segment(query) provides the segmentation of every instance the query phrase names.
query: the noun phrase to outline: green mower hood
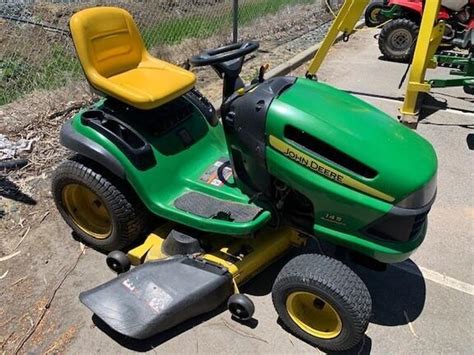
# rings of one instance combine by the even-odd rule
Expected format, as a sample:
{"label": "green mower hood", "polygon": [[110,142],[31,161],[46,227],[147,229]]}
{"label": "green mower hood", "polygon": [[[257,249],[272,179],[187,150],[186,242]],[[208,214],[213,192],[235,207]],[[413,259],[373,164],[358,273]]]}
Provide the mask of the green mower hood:
{"label": "green mower hood", "polygon": [[416,133],[369,104],[351,95],[324,84],[306,79],[298,79],[293,85],[272,102],[267,119],[267,133],[270,147],[289,158],[313,171],[307,172],[318,174],[352,189],[392,204],[407,208],[418,208],[430,201],[435,193],[437,162],[435,151],[429,142]]}

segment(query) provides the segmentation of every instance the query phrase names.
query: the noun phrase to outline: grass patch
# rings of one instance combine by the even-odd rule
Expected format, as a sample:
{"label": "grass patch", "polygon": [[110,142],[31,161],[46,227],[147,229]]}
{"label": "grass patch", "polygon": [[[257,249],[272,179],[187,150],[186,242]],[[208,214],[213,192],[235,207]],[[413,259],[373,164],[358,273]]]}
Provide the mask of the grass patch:
{"label": "grass patch", "polygon": [[36,89],[52,89],[63,86],[72,80],[80,78],[82,75],[80,64],[74,55],[58,45],[52,47],[51,52],[42,64],[33,64],[26,58],[16,55],[0,60],[0,106],[13,101],[22,95],[30,92]]}
{"label": "grass patch", "polygon": [[[219,13],[205,17],[203,14],[192,15],[180,18],[167,19],[145,29],[142,33],[145,43],[148,48],[158,45],[169,45],[179,43],[185,39],[190,38],[206,38],[219,33],[225,32],[232,33],[233,11],[229,6],[223,13]],[[307,4],[314,3],[314,0],[262,0],[251,3],[243,3],[239,5],[239,26],[247,24],[261,17],[278,12],[281,8],[298,4]]]}
{"label": "grass patch", "polygon": [[[34,64],[27,58],[15,55],[0,59],[0,105],[11,102],[23,95],[38,89],[55,89],[82,77],[82,71],[79,63],[75,55],[60,45],[52,45],[49,56],[40,64]],[[230,6],[219,12],[220,8],[209,7],[209,13],[203,14],[193,14],[185,17],[165,19],[143,30],[142,35],[148,48],[160,45],[170,45],[179,43],[188,38],[204,39],[220,33],[232,33],[233,14],[232,7]],[[314,0],[254,0],[239,3],[239,27],[248,24],[255,20],[270,14],[275,14],[284,7],[300,4],[315,4]]]}

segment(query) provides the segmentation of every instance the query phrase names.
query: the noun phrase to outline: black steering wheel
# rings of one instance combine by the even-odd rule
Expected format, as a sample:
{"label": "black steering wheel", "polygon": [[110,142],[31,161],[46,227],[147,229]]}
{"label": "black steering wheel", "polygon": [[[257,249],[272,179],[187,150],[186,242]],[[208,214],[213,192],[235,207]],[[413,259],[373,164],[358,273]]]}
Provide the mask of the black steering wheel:
{"label": "black steering wheel", "polygon": [[229,61],[235,59],[243,57],[259,48],[259,43],[255,41],[247,41],[223,46],[215,49],[206,50],[201,53],[190,58],[190,63],[195,66],[201,66],[212,65]]}

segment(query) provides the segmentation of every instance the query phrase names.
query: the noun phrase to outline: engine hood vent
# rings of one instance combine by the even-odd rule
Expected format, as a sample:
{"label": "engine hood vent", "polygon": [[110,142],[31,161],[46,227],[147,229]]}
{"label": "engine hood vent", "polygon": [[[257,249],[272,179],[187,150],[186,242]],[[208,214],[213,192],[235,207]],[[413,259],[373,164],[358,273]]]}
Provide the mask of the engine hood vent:
{"label": "engine hood vent", "polygon": [[296,145],[301,147],[311,153],[337,165],[354,173],[369,179],[375,178],[377,176],[377,172],[373,169],[325,142],[301,130],[290,125],[285,127],[284,133],[285,137]]}

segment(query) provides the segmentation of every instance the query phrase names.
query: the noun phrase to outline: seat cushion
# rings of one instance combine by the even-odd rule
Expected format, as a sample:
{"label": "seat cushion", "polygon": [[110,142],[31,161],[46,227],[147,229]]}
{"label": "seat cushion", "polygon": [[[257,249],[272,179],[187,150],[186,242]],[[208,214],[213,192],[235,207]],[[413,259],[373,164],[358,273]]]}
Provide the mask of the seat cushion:
{"label": "seat cushion", "polygon": [[[165,62],[157,60],[149,60],[141,63],[136,69],[132,69],[108,78],[101,86],[101,90],[107,92],[113,96],[135,107],[146,110],[155,108],[180,96],[192,89],[196,80],[194,74],[175,66]],[[116,90],[119,86],[120,90]]]}
{"label": "seat cushion", "polygon": [[146,49],[137,27],[130,14],[122,9],[111,7],[95,7],[80,11],[72,16],[70,23],[71,32],[78,56],[87,78],[91,85],[97,90],[107,95],[134,107],[145,110],[153,109],[182,95],[194,87],[196,79],[194,74],[181,68],[151,56]]}

